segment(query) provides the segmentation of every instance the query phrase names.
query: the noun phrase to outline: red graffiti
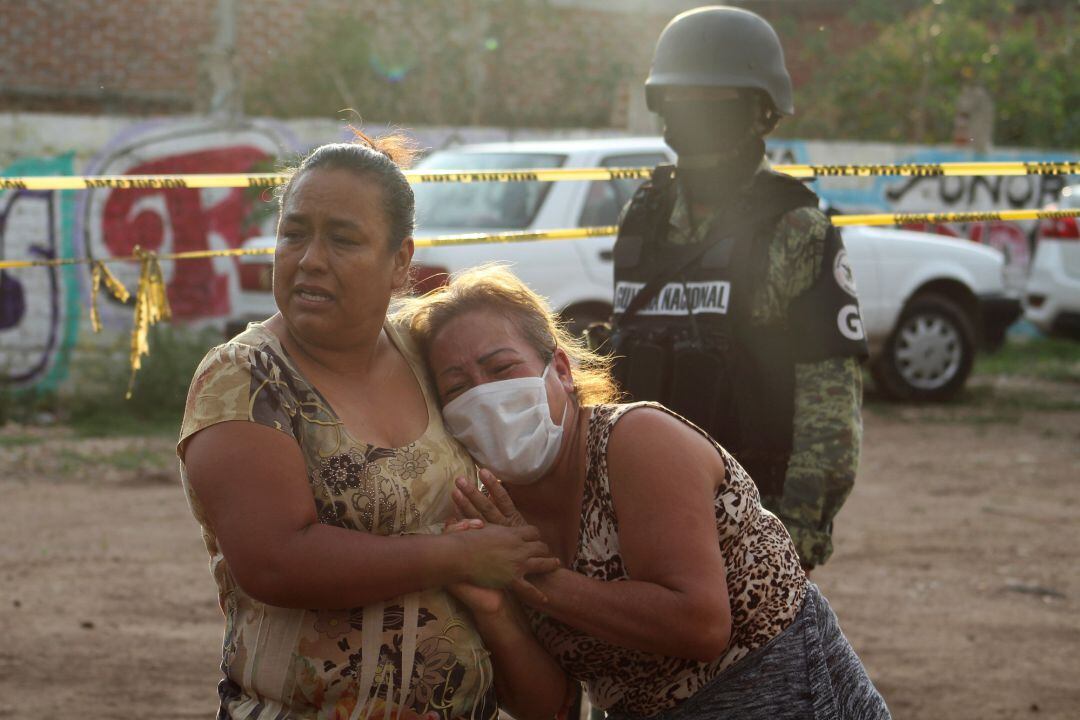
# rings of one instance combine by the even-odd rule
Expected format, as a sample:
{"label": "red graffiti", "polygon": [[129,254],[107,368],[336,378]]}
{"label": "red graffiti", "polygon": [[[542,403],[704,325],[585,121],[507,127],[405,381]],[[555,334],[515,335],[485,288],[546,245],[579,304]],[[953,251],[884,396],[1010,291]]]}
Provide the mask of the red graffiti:
{"label": "red graffiti", "polygon": [[[102,225],[104,246],[114,255],[129,255],[137,245],[147,250],[180,252],[239,247],[243,241],[258,233],[258,228],[244,223],[252,208],[251,199],[242,188],[209,191],[196,189],[129,189],[111,192],[104,206]],[[208,258],[177,262],[167,285],[167,293],[175,318],[184,319],[228,316],[231,310],[229,275],[215,270],[215,261]],[[127,174],[150,174],[237,173],[251,172],[256,164],[270,157],[265,151],[252,146],[233,146],[158,158],[126,169]],[[221,238],[212,247],[211,235]]]}
{"label": "red graffiti", "polygon": [[902,229],[933,233],[971,241],[987,245],[1004,253],[1006,265],[1024,269],[1028,267],[1031,257],[1030,243],[1026,234],[1016,224],[1002,221],[991,221],[980,223],[973,223],[957,228],[957,226],[937,223],[912,223],[900,226]]}
{"label": "red graffiti", "polygon": [[970,226],[969,231],[969,236],[973,241],[985,244],[1001,251],[1005,256],[1005,264],[1025,268],[1030,264],[1031,254],[1028,238],[1024,232],[1013,223],[997,221],[982,223],[977,223]]}

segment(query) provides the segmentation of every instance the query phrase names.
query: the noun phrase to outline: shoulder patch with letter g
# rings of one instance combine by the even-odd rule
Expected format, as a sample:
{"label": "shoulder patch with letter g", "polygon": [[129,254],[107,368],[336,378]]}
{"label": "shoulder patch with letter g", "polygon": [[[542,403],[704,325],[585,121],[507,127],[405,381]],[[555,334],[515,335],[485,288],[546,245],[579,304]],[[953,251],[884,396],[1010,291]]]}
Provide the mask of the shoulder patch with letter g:
{"label": "shoulder patch with letter g", "polygon": [[839,312],[837,318],[837,323],[840,333],[846,338],[853,341],[858,341],[864,339],[864,330],[857,306],[853,304],[849,304],[842,307]]}
{"label": "shoulder patch with letter g", "polygon": [[838,286],[851,296],[856,297],[856,288],[854,275],[847,257],[846,249],[841,248],[837,253],[834,260],[833,267],[834,276]]}

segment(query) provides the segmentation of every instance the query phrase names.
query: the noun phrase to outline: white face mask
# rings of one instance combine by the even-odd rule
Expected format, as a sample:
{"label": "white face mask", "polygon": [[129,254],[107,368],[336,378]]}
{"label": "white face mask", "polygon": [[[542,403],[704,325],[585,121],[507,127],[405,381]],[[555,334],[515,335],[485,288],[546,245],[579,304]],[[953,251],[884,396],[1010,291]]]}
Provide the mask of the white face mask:
{"label": "white face mask", "polygon": [[472,388],[450,402],[443,409],[444,422],[449,434],[462,443],[479,464],[488,469],[501,480],[513,484],[527,484],[535,482],[553,465],[561,445],[566,408],[558,425],[552,421],[548,402],[545,379],[551,367],[550,363],[542,376],[510,379],[483,384]]}

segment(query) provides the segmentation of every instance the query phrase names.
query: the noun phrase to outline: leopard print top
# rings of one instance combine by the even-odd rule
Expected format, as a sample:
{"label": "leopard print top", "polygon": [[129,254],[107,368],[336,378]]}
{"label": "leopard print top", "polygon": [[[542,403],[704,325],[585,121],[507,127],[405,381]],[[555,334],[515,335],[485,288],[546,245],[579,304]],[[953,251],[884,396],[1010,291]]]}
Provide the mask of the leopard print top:
{"label": "leopard print top", "polygon": [[[762,508],[754,482],[728,452],[712,441],[724,460],[725,476],[715,495],[716,528],[725,563],[732,622],[731,642],[723,655],[708,663],[628,649],[602,641],[534,610],[530,610],[530,621],[539,641],[568,674],[586,684],[592,706],[620,714],[649,716],[669,710],[693,695],[718,674],[776,636],[797,617],[808,583],[786,529],[776,517]],[[607,447],[612,427],[627,412],[644,406],[658,409],[689,422],[655,402],[594,406],[588,429],[586,474],[578,548],[571,569],[598,580],[616,581],[630,578],[620,553],[618,523],[610,490],[607,463]]]}

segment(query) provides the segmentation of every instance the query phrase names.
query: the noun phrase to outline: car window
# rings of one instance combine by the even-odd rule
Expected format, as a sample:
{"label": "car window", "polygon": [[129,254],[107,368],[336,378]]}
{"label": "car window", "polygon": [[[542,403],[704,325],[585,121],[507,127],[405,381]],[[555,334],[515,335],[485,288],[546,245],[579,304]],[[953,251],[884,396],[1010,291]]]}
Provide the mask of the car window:
{"label": "car window", "polygon": [[[608,226],[617,224],[619,215],[622,209],[637,189],[645,181],[638,179],[620,179],[616,180],[591,181],[588,193],[578,224],[583,227],[596,226]],[[663,153],[636,153],[609,156],[600,163],[605,167],[652,167],[668,159]]]}
{"label": "car window", "polygon": [[[530,225],[551,186],[550,182],[479,182],[475,183],[419,183],[414,186],[417,228],[422,230],[445,229],[522,229]],[[488,170],[550,168],[560,167],[565,161],[566,155],[531,153],[468,153],[445,151],[433,153],[418,164],[417,170]]]}

